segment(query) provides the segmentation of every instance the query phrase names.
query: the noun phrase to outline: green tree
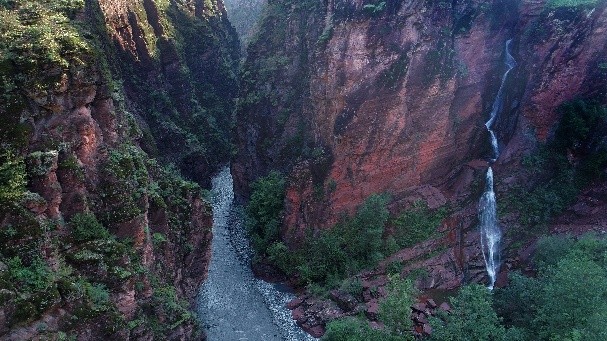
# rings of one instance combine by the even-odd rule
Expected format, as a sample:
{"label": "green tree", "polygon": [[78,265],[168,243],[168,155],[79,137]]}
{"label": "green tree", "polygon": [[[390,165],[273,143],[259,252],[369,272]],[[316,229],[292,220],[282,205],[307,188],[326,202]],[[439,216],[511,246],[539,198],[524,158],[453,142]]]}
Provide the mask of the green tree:
{"label": "green tree", "polygon": [[387,330],[393,335],[397,335],[403,337],[411,338],[411,331],[413,327],[411,319],[411,307],[415,301],[416,291],[410,279],[402,280],[398,274],[390,278],[388,296],[380,303],[379,320],[385,325]]}
{"label": "green tree", "polygon": [[72,236],[76,241],[81,242],[99,239],[106,239],[111,237],[111,235],[107,229],[97,220],[94,214],[90,213],[77,213],[70,219],[69,225],[72,230]]}
{"label": "green tree", "polygon": [[260,178],[251,184],[252,194],[246,209],[248,219],[248,224],[254,246],[257,252],[264,255],[268,247],[279,238],[279,230],[282,212],[284,208],[285,184],[285,180],[281,174],[277,172],[272,172],[265,177]]}
{"label": "green tree", "polygon": [[457,296],[451,299],[452,312],[449,314],[443,314],[438,318],[432,318],[430,321],[433,331],[430,340],[443,341],[467,341],[471,340],[480,341],[488,341],[503,340],[506,335],[505,328],[500,324],[500,320],[493,309],[491,301],[491,293],[486,287],[476,284],[463,286]]}
{"label": "green tree", "polygon": [[[604,319],[604,312],[607,308],[607,274],[604,267],[591,260],[576,253],[572,253],[558,262],[556,266],[549,267],[542,276],[544,284],[539,295],[540,305],[533,323],[540,340],[574,340],[583,333],[597,336],[607,334],[607,325],[598,326],[590,325],[591,321]],[[601,338],[591,337],[587,340],[597,340]]]}
{"label": "green tree", "polygon": [[536,315],[539,304],[539,294],[541,290],[541,284],[538,279],[527,277],[517,272],[509,276],[510,283],[507,287],[495,290],[493,296],[493,301],[495,309],[498,315],[503,318],[506,326],[512,326],[526,330],[532,330],[532,316]]}

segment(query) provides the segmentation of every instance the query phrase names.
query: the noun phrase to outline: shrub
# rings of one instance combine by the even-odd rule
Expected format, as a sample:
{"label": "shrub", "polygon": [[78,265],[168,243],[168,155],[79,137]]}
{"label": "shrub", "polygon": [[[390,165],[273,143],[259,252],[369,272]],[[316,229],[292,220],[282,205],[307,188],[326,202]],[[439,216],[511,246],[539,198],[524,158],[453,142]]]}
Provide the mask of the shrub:
{"label": "shrub", "polygon": [[597,4],[598,0],[550,0],[545,4],[549,8],[570,7],[585,6],[593,6]]}
{"label": "shrub", "polygon": [[76,242],[82,242],[99,239],[106,239],[111,238],[111,234],[96,218],[94,214],[90,213],[77,213],[70,219],[69,225],[72,230],[72,236]]}
{"label": "shrub", "polygon": [[386,8],[386,1],[382,1],[375,4],[367,4],[363,6],[363,10],[369,14],[374,16],[379,14],[385,10]]}
{"label": "shrub", "polygon": [[356,273],[366,267],[374,266],[383,257],[382,250],[382,236],[388,216],[386,205],[389,199],[387,195],[371,195],[359,208],[353,218],[346,219],[330,229],[321,231],[318,236],[309,236],[303,246],[298,252],[296,259],[299,263],[298,270],[304,280],[331,286],[335,285],[345,278]]}
{"label": "shrub", "polygon": [[20,257],[14,257],[9,259],[7,264],[13,284],[23,292],[31,292],[42,291],[50,288],[53,282],[52,272],[44,261],[39,258],[34,258],[30,265],[25,265]]}
{"label": "shrub", "polygon": [[527,340],[603,340],[607,334],[606,314],[607,308],[607,256],[607,241],[591,234],[577,238],[557,236],[543,238],[538,244],[535,259],[538,269],[538,278],[529,278],[516,273],[511,276],[509,287],[495,290],[494,303],[496,312],[503,318],[506,325],[516,327],[519,335],[526,335]]}
{"label": "shrub", "polygon": [[[520,213],[520,222],[527,226],[543,226],[553,217],[561,213],[573,202],[580,190],[596,179],[604,178],[607,165],[607,146],[603,138],[607,132],[607,108],[588,100],[575,100],[561,105],[558,109],[562,116],[554,137],[550,142],[540,148],[539,152],[526,158],[523,163],[532,175],[531,188],[522,188],[512,192],[509,205],[515,211]],[[571,157],[575,158],[572,163]]]}
{"label": "shrub", "polygon": [[379,320],[385,325],[387,330],[392,334],[404,337],[409,336],[413,326],[410,318],[411,312],[411,306],[413,305],[417,291],[415,289],[411,280],[401,280],[399,273],[397,275],[390,277],[388,296],[380,303],[379,316]]}
{"label": "shrub", "polygon": [[399,336],[391,335],[385,331],[381,330],[372,329],[369,325],[367,321],[359,318],[351,317],[347,317],[333,321],[328,324],[326,333],[321,340],[326,341],[367,341],[371,340],[394,341],[401,341],[412,340],[412,338],[407,338]]}
{"label": "shrub", "polygon": [[26,178],[25,164],[22,157],[15,156],[12,152],[8,151],[0,155],[0,206],[15,204],[22,196],[25,190]]}
{"label": "shrub", "polygon": [[407,248],[428,239],[436,233],[436,229],[447,215],[447,209],[443,207],[433,210],[429,210],[427,203],[420,200],[414,203],[412,207],[403,213],[393,221],[394,229],[394,237],[397,244],[400,248]]}
{"label": "shrub", "polygon": [[271,172],[268,176],[260,178],[251,184],[252,194],[246,209],[248,220],[247,224],[252,238],[254,248],[260,256],[266,255],[268,247],[279,238],[279,226],[281,222],[281,215],[284,207],[285,183],[284,177],[277,172]]}
{"label": "shrub", "polygon": [[[603,312],[607,309],[607,274],[604,267],[589,259],[575,254],[571,254],[559,261],[556,266],[548,268],[542,278],[543,285],[539,297],[540,303],[533,324],[541,340],[563,340],[572,339],[583,330],[585,334],[599,334],[605,335],[607,331],[607,325],[603,324],[602,327],[590,325],[593,320],[602,320],[605,316]],[[593,340],[599,340],[598,335],[584,339]]]}
{"label": "shrub", "polygon": [[430,320],[433,330],[430,340],[451,341],[465,341],[470,340],[483,341],[504,340],[505,331],[504,327],[500,324],[500,320],[492,307],[490,291],[484,286],[473,284],[474,285],[463,286],[457,296],[451,299],[452,312],[449,314],[444,314],[440,315],[441,319],[437,318],[433,318]]}

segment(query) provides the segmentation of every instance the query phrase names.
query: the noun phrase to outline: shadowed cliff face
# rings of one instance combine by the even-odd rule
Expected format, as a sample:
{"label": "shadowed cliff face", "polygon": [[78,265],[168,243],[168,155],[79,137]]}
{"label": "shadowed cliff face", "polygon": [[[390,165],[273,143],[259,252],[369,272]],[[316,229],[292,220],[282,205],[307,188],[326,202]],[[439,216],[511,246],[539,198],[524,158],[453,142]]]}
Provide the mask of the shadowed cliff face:
{"label": "shadowed cliff face", "polygon": [[157,2],[150,0],[131,2],[109,0],[99,2],[99,9],[91,3],[88,10],[94,15],[101,16],[109,38],[103,52],[116,62],[114,66],[121,76],[120,80],[130,101],[135,104],[130,108],[133,114],[145,121],[143,128],[142,147],[149,153],[169,162],[175,163],[186,176],[206,186],[210,186],[211,175],[218,170],[219,165],[229,158],[231,153],[230,134],[234,105],[233,100],[237,93],[236,69],[239,58],[240,47],[236,33],[229,22],[222,1],[175,1]]}
{"label": "shadowed cliff face", "polygon": [[[232,167],[237,188],[242,195],[248,195],[247,183],[275,168],[289,175],[281,237],[293,245],[304,235],[307,227],[321,228],[333,225],[343,213],[351,214],[371,193],[389,192],[392,196],[391,212],[397,214],[420,198],[434,208],[449,203],[457,208],[456,213],[439,228],[444,238],[424,244],[422,253],[427,254],[446,247],[450,251],[423,263],[424,267],[445,275],[432,286],[455,287],[469,270],[481,277],[482,259],[475,232],[464,233],[475,225],[477,192],[475,185],[483,176],[491,150],[485,124],[504,71],[504,42],[513,38],[513,53],[519,64],[507,82],[504,109],[497,118],[495,129],[503,154],[495,167],[497,172],[517,172],[523,155],[550,137],[559,119],[556,108],[565,101],[578,97],[593,97],[605,104],[606,78],[603,67],[607,37],[605,32],[606,6],[602,2],[591,8],[548,8],[545,1],[386,1],[383,7],[371,2],[334,0],[321,5],[312,1],[293,4],[287,1],[273,2],[262,21],[257,39],[252,40],[243,72],[242,97],[237,116],[237,134],[239,153]],[[284,17],[291,18],[288,25],[279,24]],[[523,176],[510,181],[525,183]],[[464,269],[466,261],[471,261],[470,269]]]}
{"label": "shadowed cliff face", "polygon": [[[185,168],[189,159],[201,167],[188,167],[190,177],[203,181],[230,152],[216,141],[228,141],[229,115],[217,116],[224,106],[230,108],[233,89],[232,47],[218,37],[236,40],[228,26],[221,1],[163,2],[115,1],[86,1],[83,8],[76,2],[58,4],[32,1],[0,5],[3,27],[3,41],[0,68],[3,90],[0,106],[2,150],[0,157],[0,290],[0,339],[13,340],[44,338],[180,340],[202,338],[191,308],[207,272],[211,238],[212,214],[198,184],[183,179],[176,168],[164,166],[152,156],[172,161]],[[45,20],[55,20],[56,26],[22,42],[20,33],[45,24]],[[182,46],[195,37],[198,42],[187,53]],[[208,138],[209,145],[194,145]],[[226,61],[218,69],[216,59]],[[217,83],[228,88],[213,87]],[[222,91],[226,97],[216,97]]]}

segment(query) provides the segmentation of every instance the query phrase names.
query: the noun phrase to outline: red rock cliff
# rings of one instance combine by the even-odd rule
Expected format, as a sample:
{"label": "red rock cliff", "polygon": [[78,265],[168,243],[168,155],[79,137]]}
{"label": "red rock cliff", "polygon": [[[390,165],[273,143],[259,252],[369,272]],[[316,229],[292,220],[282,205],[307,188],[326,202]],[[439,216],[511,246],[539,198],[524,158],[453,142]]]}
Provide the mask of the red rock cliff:
{"label": "red rock cliff", "polygon": [[[0,64],[4,91],[0,107],[2,152],[0,156],[0,240],[3,246],[0,255],[0,340],[11,340],[76,338],[80,340],[112,339],[179,340],[204,338],[192,311],[199,288],[206,276],[210,251],[212,214],[198,184],[184,180],[175,168],[165,167],[145,152],[167,159],[179,154],[180,150],[166,151],[171,133],[180,128],[171,120],[192,113],[172,106],[184,97],[200,112],[220,102],[199,103],[195,87],[202,85],[188,78],[204,71],[221,78],[221,72],[194,69],[188,59],[204,51],[203,59],[229,58],[231,47],[222,45],[214,36],[198,37],[200,50],[184,52],[178,40],[188,41],[189,37],[171,35],[173,15],[185,19],[176,30],[207,34],[216,29],[218,36],[235,37],[218,23],[226,15],[221,1],[169,2],[108,0],[87,2],[82,8],[74,4],[39,4],[35,1],[0,6],[0,13],[6,20]],[[207,159],[203,167],[190,170],[190,175],[203,181],[218,164]],[[41,28],[42,33],[22,46],[17,33]],[[218,135],[201,127],[188,133],[192,143],[206,134]],[[164,107],[155,106],[158,102],[144,102],[151,93],[163,98]],[[48,43],[48,54],[28,50]],[[47,17],[54,21],[56,31],[45,31]],[[163,131],[149,127],[161,123],[170,127]],[[178,72],[170,85],[158,85]],[[218,90],[207,83],[209,93]],[[180,142],[187,132],[173,139]],[[206,27],[205,21],[217,21]],[[171,93],[172,86],[180,87]]]}
{"label": "red rock cliff", "polygon": [[[462,209],[439,230],[446,233],[444,240],[430,242],[415,254],[429,253],[446,245],[459,245],[442,258],[425,261],[424,266],[444,273],[444,287],[455,287],[464,276],[463,257],[482,262],[475,232],[465,234],[462,230],[473,226],[477,196],[472,182],[482,180],[489,151],[488,137],[484,126],[504,72],[504,43],[513,38],[513,54],[519,63],[506,85],[505,109],[497,120],[496,129],[503,154],[496,166],[497,172],[517,169],[523,155],[549,136],[558,122],[557,106],[571,98],[591,96],[606,104],[607,78],[601,65],[605,62],[607,9],[604,1],[591,8],[550,9],[544,1],[460,1],[448,2],[408,1],[386,1],[384,6],[366,1],[334,0],[320,4],[313,2],[292,5],[278,0],[267,12],[258,36],[249,47],[243,82],[244,95],[238,114],[238,155],[232,169],[241,192],[247,194],[247,183],[271,169],[278,169],[290,175],[282,235],[289,242],[301,237],[306,227],[330,227],[342,213],[351,213],[371,193],[387,192],[393,196],[392,211],[397,214],[415,200],[424,199],[432,208],[449,202]],[[292,19],[288,25],[280,25],[281,12]]]}

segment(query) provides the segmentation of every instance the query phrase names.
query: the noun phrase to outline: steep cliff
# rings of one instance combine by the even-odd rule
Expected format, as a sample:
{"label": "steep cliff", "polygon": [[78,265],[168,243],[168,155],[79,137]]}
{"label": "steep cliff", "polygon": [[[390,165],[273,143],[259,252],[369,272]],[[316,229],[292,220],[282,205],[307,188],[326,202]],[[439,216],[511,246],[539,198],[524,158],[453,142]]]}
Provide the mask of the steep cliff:
{"label": "steep cliff", "polygon": [[168,160],[187,170],[187,176],[204,184],[209,176],[230,153],[229,140],[231,97],[235,90],[234,64],[237,59],[238,40],[227,22],[221,1],[29,1],[1,3],[0,76],[3,94],[0,99],[1,138],[0,171],[0,295],[0,340],[42,339],[203,339],[191,307],[207,271],[211,238],[211,211],[198,184],[183,179],[177,167],[165,165]]}
{"label": "steep cliff", "polygon": [[[377,1],[273,1],[262,20],[258,36],[251,42],[243,72],[242,96],[237,115],[238,154],[232,168],[238,188],[245,197],[249,193],[248,182],[274,169],[283,172],[288,178],[281,238],[294,247],[308,231],[330,227],[344,214],[350,214],[372,193],[389,193],[392,198],[390,210],[395,215],[409,208],[418,200],[426,201],[431,209],[448,205],[453,213],[436,228],[439,236],[397,256],[408,271],[424,266],[430,273],[427,286],[449,288],[457,287],[465,279],[483,277],[482,257],[476,230],[476,204],[479,197],[490,152],[489,138],[485,125],[504,72],[504,44],[513,38],[513,53],[519,64],[506,84],[504,107],[497,119],[495,127],[503,154],[495,166],[499,196],[514,188],[527,188],[537,174],[523,169],[522,160],[552,138],[562,113],[557,108],[570,99],[581,98],[607,104],[605,66],[607,5],[603,2],[586,2],[580,6],[563,5],[557,1]],[[509,223],[517,219],[511,211]]]}
{"label": "steep cliff", "polygon": [[230,21],[238,33],[244,48],[255,33],[258,20],[267,2],[266,0],[255,0],[251,1],[247,0],[229,0],[225,1],[226,8]]}

